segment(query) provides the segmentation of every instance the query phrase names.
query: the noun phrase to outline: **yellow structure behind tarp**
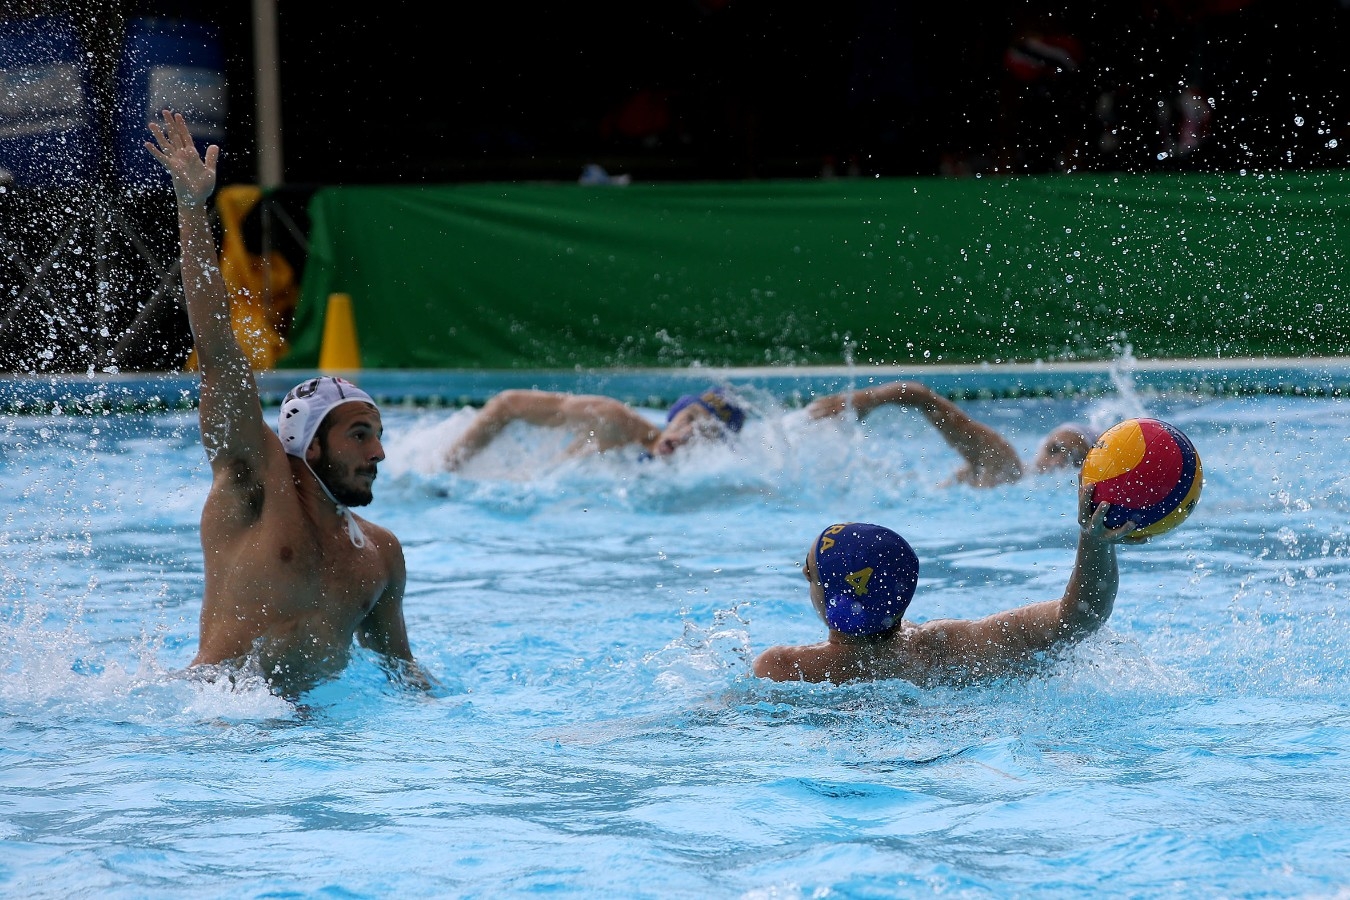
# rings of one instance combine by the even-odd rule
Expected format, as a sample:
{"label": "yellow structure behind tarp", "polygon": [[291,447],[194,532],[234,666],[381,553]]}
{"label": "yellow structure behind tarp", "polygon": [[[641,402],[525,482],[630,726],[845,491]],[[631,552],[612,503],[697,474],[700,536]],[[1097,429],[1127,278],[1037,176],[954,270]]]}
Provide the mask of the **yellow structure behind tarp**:
{"label": "yellow structure behind tarp", "polygon": [[[298,299],[298,287],[293,269],[283,256],[274,252],[267,259],[248,251],[242,233],[242,221],[262,197],[260,188],[250,185],[232,185],[217,190],[216,205],[222,228],[220,262],[223,279],[229,296],[233,332],[255,371],[273,368],[287,349],[283,333]],[[196,370],[197,362],[195,348],[187,360],[185,369]]]}
{"label": "yellow structure behind tarp", "polygon": [[334,293],[329,295],[319,358],[319,367],[322,372],[353,371],[361,369],[360,353],[351,295],[341,293]]}

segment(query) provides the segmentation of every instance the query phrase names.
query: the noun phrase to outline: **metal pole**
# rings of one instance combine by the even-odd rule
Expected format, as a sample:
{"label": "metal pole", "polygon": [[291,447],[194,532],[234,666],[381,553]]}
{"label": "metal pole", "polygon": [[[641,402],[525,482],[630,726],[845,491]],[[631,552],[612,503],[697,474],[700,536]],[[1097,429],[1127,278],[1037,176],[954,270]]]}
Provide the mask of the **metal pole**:
{"label": "metal pole", "polygon": [[283,183],[283,157],[276,0],[252,0],[255,67],[255,109],[259,184],[264,192]]}

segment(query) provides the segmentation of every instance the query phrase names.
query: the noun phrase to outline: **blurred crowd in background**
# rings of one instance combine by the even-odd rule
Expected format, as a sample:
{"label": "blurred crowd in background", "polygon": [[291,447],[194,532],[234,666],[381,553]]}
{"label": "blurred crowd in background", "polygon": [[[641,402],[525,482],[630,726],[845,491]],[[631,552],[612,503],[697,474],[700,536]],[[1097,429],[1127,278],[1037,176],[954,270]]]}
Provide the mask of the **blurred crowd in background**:
{"label": "blurred crowd in background", "polygon": [[[1346,160],[1350,0],[1129,0],[1103,4],[1053,0],[914,2],[846,0],[817,4],[751,0],[595,0],[588,4],[509,3],[454,6],[432,13],[425,4],[396,0],[365,6],[283,0],[277,4],[286,181],[311,184],[502,179],[575,179],[587,164],[640,179],[942,175],[1100,170],[1138,171],[1340,167]],[[252,1],[229,0],[210,7],[181,0],[11,0],[18,15],[64,11],[80,25],[95,57],[115,57],[113,43],[126,22],[148,16],[204,22],[220,36],[227,87],[224,181],[251,182],[256,170]]]}
{"label": "blurred crowd in background", "polygon": [[[837,0],[829,4],[787,4],[770,0],[671,0],[635,5],[606,0],[585,5],[507,5],[475,12],[464,25],[420,32],[395,10],[354,27],[334,17],[314,21],[288,3],[281,4],[288,157],[311,180],[441,179],[569,176],[582,159],[643,178],[907,175],[1104,170],[1137,171],[1341,166],[1346,158],[1349,0],[1166,0],[897,3],[892,0]],[[358,138],[330,157],[325,141],[341,128]]]}

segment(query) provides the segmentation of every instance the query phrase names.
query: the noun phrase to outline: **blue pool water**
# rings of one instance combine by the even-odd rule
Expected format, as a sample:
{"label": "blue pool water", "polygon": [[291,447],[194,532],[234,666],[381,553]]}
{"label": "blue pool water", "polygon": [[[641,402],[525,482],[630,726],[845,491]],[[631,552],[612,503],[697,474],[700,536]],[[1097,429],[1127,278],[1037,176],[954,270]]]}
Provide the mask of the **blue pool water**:
{"label": "blue pool water", "polygon": [[763,412],[735,446],[695,449],[671,465],[617,457],[556,462],[557,439],[522,428],[457,476],[433,471],[436,453],[472,413],[392,407],[385,415],[389,455],[368,514],[402,537],[410,570],[406,612],[415,653],[445,686],[431,699],[393,690],[367,655],[294,706],[254,686],[232,690],[173,677],[194,653],[201,584],[198,520],[209,479],[193,412],[0,416],[0,895],[20,897],[563,896],[685,897],[1350,896],[1350,618],[1343,609],[1350,569],[1350,406],[1340,398],[1158,396],[1126,385],[1095,398],[973,401],[967,407],[1029,454],[1047,428],[1072,417],[1111,421],[1145,411],[1181,426],[1201,451],[1207,480],[1198,510],[1181,529],[1144,547],[1121,550],[1122,591],[1108,628],[1036,677],[969,688],[922,690],[896,681],[832,687],[767,684],[748,675],[748,661],[766,645],[821,639],[798,568],[811,536],[836,519],[876,520],[906,534],[924,562],[911,617],[970,616],[1061,594],[1075,537],[1073,483],[1049,476],[991,491],[939,487],[955,460],[917,415],[886,409],[859,426],[812,426],[763,391],[753,397]]}

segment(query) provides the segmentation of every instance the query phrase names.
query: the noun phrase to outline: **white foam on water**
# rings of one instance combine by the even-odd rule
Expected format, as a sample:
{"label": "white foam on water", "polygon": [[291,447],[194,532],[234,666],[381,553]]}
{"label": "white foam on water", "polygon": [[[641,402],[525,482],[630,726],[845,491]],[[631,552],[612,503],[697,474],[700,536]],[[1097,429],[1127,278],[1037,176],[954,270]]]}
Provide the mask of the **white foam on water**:
{"label": "white foam on water", "polygon": [[[489,446],[452,474],[442,470],[443,452],[477,415],[468,409],[446,414],[422,414],[406,426],[386,423],[388,460],[382,465],[382,476],[401,486],[420,484],[426,491],[464,501],[496,503],[519,511],[569,495],[594,497],[629,508],[669,511],[707,503],[725,504],[737,497],[760,496],[782,502],[822,497],[838,503],[868,503],[909,490],[917,480],[936,486],[949,470],[924,473],[915,466],[934,456],[942,467],[956,463],[924,422],[904,421],[899,441],[888,434],[894,424],[884,412],[874,417],[884,426],[880,429],[845,419],[810,420],[803,410],[789,410],[761,392],[744,391],[741,398],[752,414],[743,430],[726,441],[693,442],[666,458],[644,459],[636,446],[596,454],[567,455],[573,437],[566,431],[512,423]],[[657,425],[664,421],[659,410],[640,410]]]}
{"label": "white foam on water", "polygon": [[180,671],[163,668],[154,640],[134,641],[128,648],[130,655],[110,656],[106,648],[89,639],[78,616],[67,628],[54,632],[42,625],[44,609],[34,605],[18,623],[0,623],[0,699],[11,714],[96,716],[101,719],[110,717],[148,724],[190,723],[221,719],[236,720],[283,717],[294,712],[290,704],[270,692],[262,678],[209,680]]}

